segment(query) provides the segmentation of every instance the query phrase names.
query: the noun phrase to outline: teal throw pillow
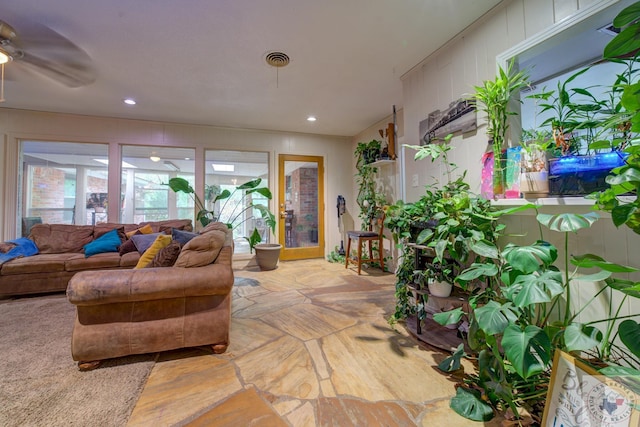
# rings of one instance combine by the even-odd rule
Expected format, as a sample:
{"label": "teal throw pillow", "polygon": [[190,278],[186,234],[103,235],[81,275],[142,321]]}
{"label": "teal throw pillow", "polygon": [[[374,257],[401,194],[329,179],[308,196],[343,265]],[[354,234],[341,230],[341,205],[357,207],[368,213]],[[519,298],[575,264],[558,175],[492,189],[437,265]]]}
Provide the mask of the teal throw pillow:
{"label": "teal throw pillow", "polygon": [[89,257],[96,254],[108,252],[118,252],[118,247],[120,246],[121,242],[117,229],[113,229],[91,242],[83,246],[85,255],[85,258]]}
{"label": "teal throw pillow", "polygon": [[184,245],[193,238],[199,235],[198,233],[195,233],[181,230],[174,228],[172,230],[172,238],[173,240],[178,242],[182,245]]}

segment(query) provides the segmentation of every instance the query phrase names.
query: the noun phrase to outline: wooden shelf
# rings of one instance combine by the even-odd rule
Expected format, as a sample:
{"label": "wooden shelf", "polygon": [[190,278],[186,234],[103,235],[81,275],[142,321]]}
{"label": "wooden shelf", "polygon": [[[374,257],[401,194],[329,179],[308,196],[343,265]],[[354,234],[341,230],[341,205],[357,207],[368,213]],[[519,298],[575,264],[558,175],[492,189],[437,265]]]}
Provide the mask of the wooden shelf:
{"label": "wooden shelf", "polygon": [[395,160],[387,159],[383,159],[375,161],[369,164],[372,166],[379,166],[383,165],[394,164],[395,162]]}

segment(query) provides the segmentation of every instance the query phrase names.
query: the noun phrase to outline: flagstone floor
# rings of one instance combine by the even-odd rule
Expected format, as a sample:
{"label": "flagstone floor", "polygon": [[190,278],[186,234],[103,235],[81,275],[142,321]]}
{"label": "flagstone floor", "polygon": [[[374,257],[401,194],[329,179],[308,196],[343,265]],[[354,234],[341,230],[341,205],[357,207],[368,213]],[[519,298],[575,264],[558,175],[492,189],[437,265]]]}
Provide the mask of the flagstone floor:
{"label": "flagstone floor", "polygon": [[395,330],[386,322],[394,309],[394,276],[376,269],[364,270],[361,277],[352,269],[320,259],[281,262],[276,270],[262,272],[249,261],[234,261],[236,280],[233,292],[231,343],[226,353],[215,356],[209,349],[201,348],[161,353],[129,420],[128,426],[442,426],[448,427],[482,425],[462,418],[449,409],[449,400],[455,393],[455,380],[439,372],[435,366],[447,355],[420,345],[400,323]]}

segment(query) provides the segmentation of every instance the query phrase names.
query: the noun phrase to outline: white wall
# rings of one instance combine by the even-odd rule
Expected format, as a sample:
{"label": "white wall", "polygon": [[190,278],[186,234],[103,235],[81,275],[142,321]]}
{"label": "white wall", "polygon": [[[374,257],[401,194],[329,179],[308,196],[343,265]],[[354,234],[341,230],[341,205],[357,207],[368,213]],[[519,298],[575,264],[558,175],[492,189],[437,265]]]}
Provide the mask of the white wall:
{"label": "white wall", "polygon": [[[280,202],[277,198],[277,155],[282,154],[298,154],[323,156],[325,164],[325,240],[327,253],[340,243],[335,203],[338,194],[342,194],[348,199],[353,199],[351,184],[353,180],[351,157],[352,153],[350,138],[346,138],[294,133],[250,130],[133,120],[62,114],[0,108],[0,178],[2,182],[0,193],[3,203],[0,213],[0,239],[5,240],[16,237],[17,226],[16,203],[18,199],[17,189],[19,141],[23,139],[54,141],[108,143],[110,156],[118,156],[121,145],[138,145],[188,147],[195,148],[196,156],[196,174],[202,175],[204,170],[204,149],[211,148],[227,150],[266,151],[270,156],[270,173],[269,182],[273,183],[274,199],[271,206],[273,213],[278,212]],[[109,169],[109,191],[119,193],[120,189],[118,168],[114,162]],[[108,213],[113,219],[118,217],[117,207],[113,206],[113,212]],[[197,187],[202,187],[204,183],[198,183]],[[195,188],[201,192],[203,188]]]}

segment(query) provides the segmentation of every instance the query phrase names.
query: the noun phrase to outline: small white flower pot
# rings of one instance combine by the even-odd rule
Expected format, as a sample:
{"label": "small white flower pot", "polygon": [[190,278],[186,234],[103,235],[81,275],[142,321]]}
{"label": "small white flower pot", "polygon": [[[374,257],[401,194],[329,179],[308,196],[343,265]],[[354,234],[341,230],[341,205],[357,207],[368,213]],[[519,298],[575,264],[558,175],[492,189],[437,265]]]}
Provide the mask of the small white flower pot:
{"label": "small white flower pot", "polygon": [[428,288],[429,292],[432,296],[439,297],[447,297],[451,294],[453,286],[452,284],[445,282],[441,282],[433,280],[428,280]]}

